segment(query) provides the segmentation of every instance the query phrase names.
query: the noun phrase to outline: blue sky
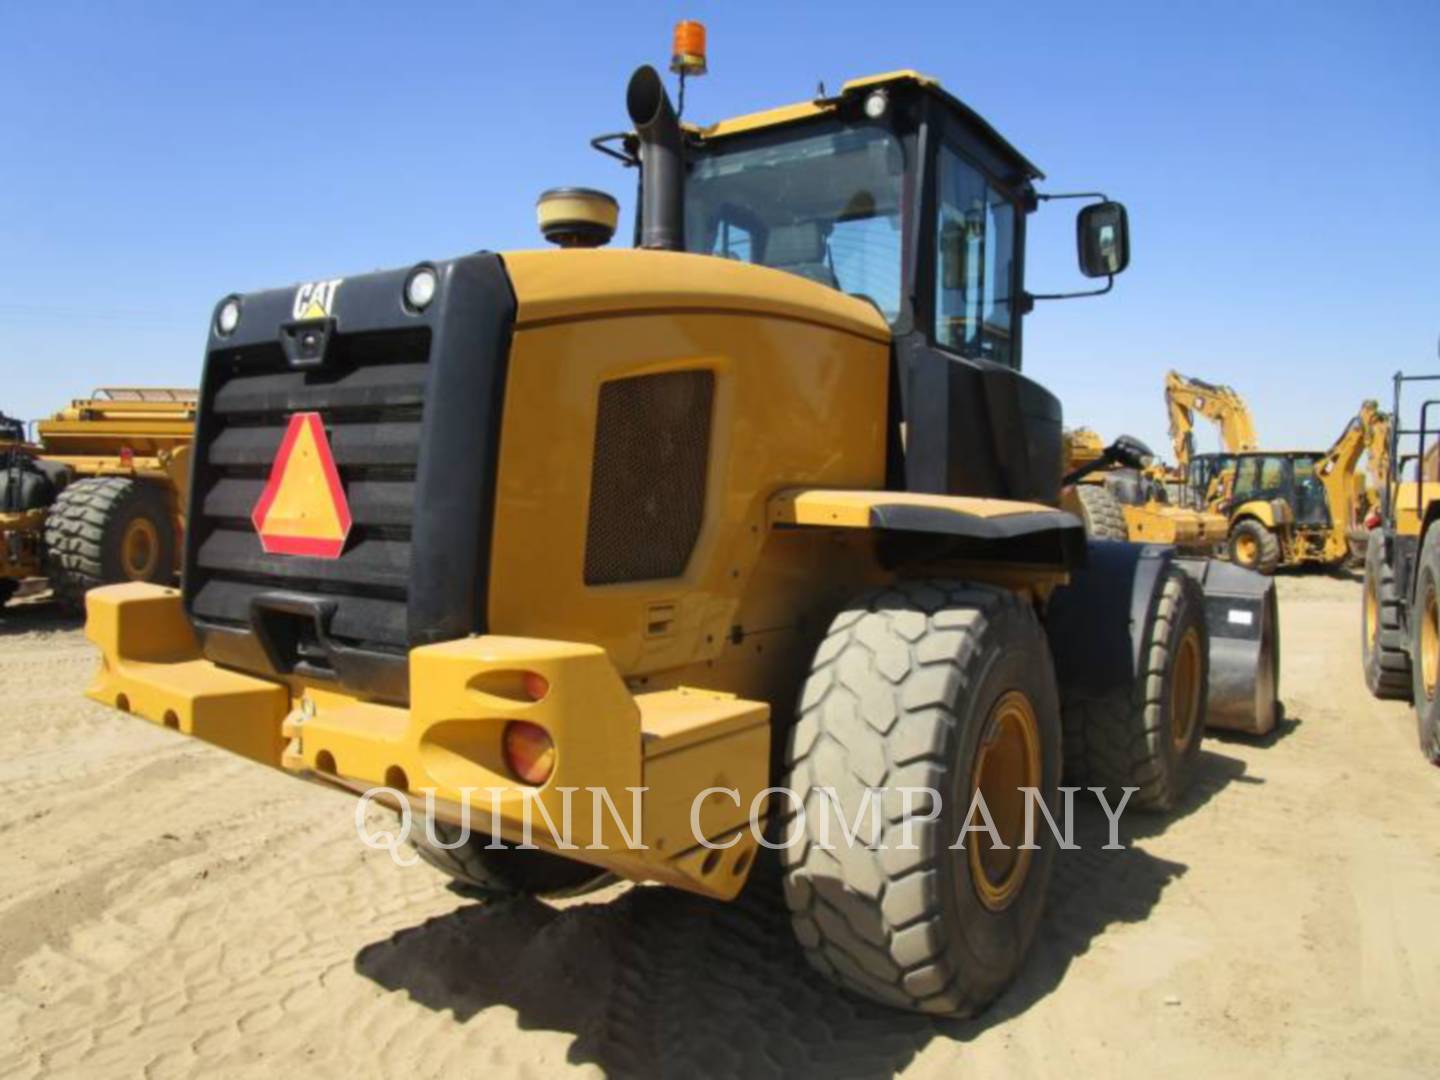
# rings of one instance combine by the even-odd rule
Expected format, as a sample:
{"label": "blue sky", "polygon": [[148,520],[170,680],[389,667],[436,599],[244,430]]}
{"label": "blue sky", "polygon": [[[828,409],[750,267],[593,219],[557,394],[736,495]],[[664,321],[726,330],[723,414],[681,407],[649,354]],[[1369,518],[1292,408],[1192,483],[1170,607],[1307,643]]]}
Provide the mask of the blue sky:
{"label": "blue sky", "polygon": [[[382,4],[36,4],[0,1],[0,410],[33,419],[102,383],[195,384],[210,310],[221,294],[491,248],[537,247],[533,199],[545,187],[581,183],[614,191],[628,220],[633,179],[587,147],[588,136],[624,126],[624,80],[638,62],[664,63],[675,18],[701,18],[709,26],[711,75],[691,86],[687,117],[703,121],[804,98],[855,75],[913,66],[938,77],[1048,172],[1048,191],[1103,189],[1130,206],[1134,262],[1107,298],[1040,304],[1027,323],[1026,370],[1062,397],[1068,421],[1140,436],[1168,453],[1160,383],[1167,367],[1237,386],[1250,400],[1262,439],[1270,445],[1327,445],[1365,396],[1387,397],[1395,368],[1437,368],[1440,304],[1440,3],[880,3]],[[1073,269],[1073,205],[1056,204],[1033,217],[1028,286],[1038,292],[1084,285]]]}

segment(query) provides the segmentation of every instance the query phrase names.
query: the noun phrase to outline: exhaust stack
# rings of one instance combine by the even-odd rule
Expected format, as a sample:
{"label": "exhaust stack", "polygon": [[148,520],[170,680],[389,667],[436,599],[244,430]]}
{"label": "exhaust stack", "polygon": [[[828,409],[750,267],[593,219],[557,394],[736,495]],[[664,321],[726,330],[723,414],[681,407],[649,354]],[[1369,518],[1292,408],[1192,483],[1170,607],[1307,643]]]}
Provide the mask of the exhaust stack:
{"label": "exhaust stack", "polygon": [[679,121],[659,74],[652,66],[645,65],[634,71],[627,88],[627,111],[639,137],[642,175],[641,224],[640,247],[650,249],[679,251],[684,249],[683,220],[683,144]]}

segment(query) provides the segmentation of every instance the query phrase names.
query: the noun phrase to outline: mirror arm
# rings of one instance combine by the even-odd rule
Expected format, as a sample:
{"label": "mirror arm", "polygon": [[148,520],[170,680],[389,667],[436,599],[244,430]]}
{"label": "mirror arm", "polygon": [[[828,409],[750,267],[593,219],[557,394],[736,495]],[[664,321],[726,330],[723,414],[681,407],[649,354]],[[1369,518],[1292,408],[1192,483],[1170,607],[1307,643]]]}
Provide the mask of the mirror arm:
{"label": "mirror arm", "polygon": [[1107,284],[1101,289],[1055,294],[1041,294],[1025,293],[1025,301],[1032,306],[1035,300],[1060,300],[1072,298],[1092,297],[1106,294],[1112,290],[1115,278],[1115,274],[1107,275]]}
{"label": "mirror arm", "polygon": [[1057,193],[1051,194],[1037,192],[1034,197],[1040,201],[1045,201],[1069,199],[1086,199],[1101,202],[1110,202],[1108,196],[1100,192]]}

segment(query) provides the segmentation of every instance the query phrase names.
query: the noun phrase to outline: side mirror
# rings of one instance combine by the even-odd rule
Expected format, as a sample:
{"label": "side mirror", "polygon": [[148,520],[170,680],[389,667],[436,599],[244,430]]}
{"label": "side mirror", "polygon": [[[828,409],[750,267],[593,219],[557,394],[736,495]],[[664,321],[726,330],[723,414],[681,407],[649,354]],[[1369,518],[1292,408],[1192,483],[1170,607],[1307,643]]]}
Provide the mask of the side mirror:
{"label": "side mirror", "polygon": [[1126,468],[1141,469],[1148,468],[1154,461],[1153,452],[1144,442],[1132,436],[1121,435],[1107,448],[1105,455],[1109,460]]}
{"label": "side mirror", "polygon": [[1110,277],[1124,271],[1129,264],[1130,254],[1127,213],[1123,204],[1108,201],[1085,206],[1077,216],[1077,244],[1080,269],[1085,276],[1093,278]]}

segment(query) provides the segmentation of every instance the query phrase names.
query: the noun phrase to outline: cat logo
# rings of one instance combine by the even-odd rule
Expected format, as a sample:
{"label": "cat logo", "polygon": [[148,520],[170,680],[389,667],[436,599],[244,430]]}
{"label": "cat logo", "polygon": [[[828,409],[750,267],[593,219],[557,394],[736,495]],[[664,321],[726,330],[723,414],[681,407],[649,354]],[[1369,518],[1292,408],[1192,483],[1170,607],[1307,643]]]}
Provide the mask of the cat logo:
{"label": "cat logo", "polygon": [[293,319],[298,320],[323,319],[333,314],[335,300],[343,278],[302,284],[297,288],[293,306]]}

